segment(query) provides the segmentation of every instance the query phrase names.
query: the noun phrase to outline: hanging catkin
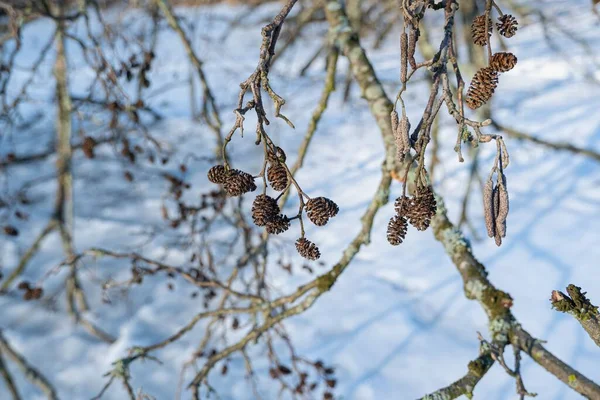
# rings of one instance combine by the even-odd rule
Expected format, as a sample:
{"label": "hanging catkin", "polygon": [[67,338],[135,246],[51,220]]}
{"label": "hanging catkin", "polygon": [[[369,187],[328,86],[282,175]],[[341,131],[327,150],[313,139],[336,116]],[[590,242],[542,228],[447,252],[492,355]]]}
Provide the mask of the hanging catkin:
{"label": "hanging catkin", "polygon": [[407,83],[408,54],[408,36],[406,32],[402,32],[400,40],[400,44],[401,66],[401,74],[400,78],[402,83]]}
{"label": "hanging catkin", "polygon": [[506,237],[506,221],[509,211],[509,198],[507,189],[506,184],[506,179],[503,173],[501,171],[499,174],[497,187],[498,191],[498,208],[496,220],[496,229],[501,237]]}
{"label": "hanging catkin", "polygon": [[414,57],[416,49],[416,43],[418,39],[419,33],[418,28],[412,27],[411,28],[408,38],[407,57],[412,69],[415,70],[417,67],[416,62]]}
{"label": "hanging catkin", "polygon": [[488,237],[494,237],[495,233],[495,223],[493,205],[493,183],[491,175],[486,182],[484,186],[483,193],[483,205],[485,221]]}

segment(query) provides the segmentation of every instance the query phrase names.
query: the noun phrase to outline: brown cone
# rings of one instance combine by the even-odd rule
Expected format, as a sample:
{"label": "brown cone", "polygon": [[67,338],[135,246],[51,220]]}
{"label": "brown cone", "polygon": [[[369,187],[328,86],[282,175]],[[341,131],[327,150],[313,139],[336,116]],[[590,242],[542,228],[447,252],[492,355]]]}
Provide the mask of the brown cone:
{"label": "brown cone", "polygon": [[267,173],[267,178],[272,188],[277,191],[281,191],[285,189],[288,184],[288,180],[286,168],[282,164],[278,162],[274,162],[270,164]]}
{"label": "brown cone", "polygon": [[431,187],[419,189],[413,201],[413,205],[410,209],[409,216],[409,221],[417,230],[422,231],[426,230],[429,226],[433,217],[437,210],[437,204]]}
{"label": "brown cone", "polygon": [[391,218],[388,224],[387,233],[387,239],[390,244],[396,246],[402,243],[405,238],[407,231],[407,226],[408,226],[406,218],[399,215],[395,215],[395,216]]}
{"label": "brown cone", "polygon": [[412,200],[407,196],[401,196],[396,199],[395,204],[395,208],[396,212],[399,216],[404,217],[408,215],[412,206]]}
{"label": "brown cone", "polygon": [[488,25],[488,29],[486,34],[486,19],[485,15],[481,15],[474,18],[471,28],[471,32],[473,40],[476,45],[483,46],[487,44],[492,32],[492,22],[490,18],[487,19]]}
{"label": "brown cone", "polygon": [[306,205],[306,210],[309,220],[318,226],[324,226],[329,220],[329,218],[333,217],[338,214],[339,209],[335,202],[327,198],[323,197],[317,197],[309,200]]}
{"label": "brown cone", "polygon": [[296,248],[299,254],[303,257],[309,260],[316,260],[320,258],[320,252],[318,248],[315,244],[308,240],[304,238],[299,238],[296,242]]}
{"label": "brown cone", "polygon": [[86,136],[84,139],[82,146],[82,150],[84,154],[86,157],[91,159],[95,157],[94,149],[97,144],[97,143],[94,138],[90,137],[91,136]]}
{"label": "brown cone", "polygon": [[498,72],[505,72],[509,71],[514,68],[517,63],[517,57],[513,54],[509,52],[500,52],[493,55],[490,60],[489,67]]}
{"label": "brown cone", "polygon": [[490,67],[485,67],[476,72],[472,80],[466,96],[466,105],[472,109],[476,109],[480,107],[488,101],[489,101],[493,94],[498,83],[498,72]]}
{"label": "brown cone", "polygon": [[253,203],[252,210],[252,216],[254,223],[258,226],[264,226],[271,220],[279,216],[280,210],[275,199],[267,195],[262,194],[257,196]]}
{"label": "brown cone", "polygon": [[276,235],[286,231],[289,229],[290,225],[289,219],[284,215],[279,215],[273,218],[267,222],[266,227],[266,231],[270,234],[274,234]]}
{"label": "brown cone", "polygon": [[227,176],[227,173],[224,166],[220,165],[215,165],[208,170],[207,176],[210,182],[217,184],[224,184]]}
{"label": "brown cone", "polygon": [[518,23],[515,17],[509,14],[505,14],[498,18],[500,22],[496,24],[498,30],[500,34],[508,38],[510,38],[515,35],[518,28]]}
{"label": "brown cone", "polygon": [[231,170],[227,173],[224,185],[225,192],[231,197],[241,196],[242,194],[256,190],[256,186],[254,182],[254,177],[248,173],[238,170]]}

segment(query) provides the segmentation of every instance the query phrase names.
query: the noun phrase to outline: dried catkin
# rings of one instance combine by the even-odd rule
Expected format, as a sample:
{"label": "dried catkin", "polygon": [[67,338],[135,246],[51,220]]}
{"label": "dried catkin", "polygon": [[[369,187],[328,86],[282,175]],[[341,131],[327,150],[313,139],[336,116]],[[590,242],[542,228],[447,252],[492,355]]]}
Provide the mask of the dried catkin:
{"label": "dried catkin", "polygon": [[485,221],[488,237],[494,237],[495,233],[495,222],[493,206],[493,182],[491,176],[486,182],[483,189],[483,206]]}
{"label": "dried catkin", "polygon": [[327,198],[323,197],[317,197],[311,199],[307,202],[306,207],[307,216],[311,222],[318,226],[324,226],[328,222],[330,218],[334,217],[338,213],[339,209],[335,202]]}
{"label": "dried catkin", "polygon": [[401,136],[403,153],[401,158],[403,159],[405,155],[410,152],[410,141],[409,134],[411,125],[403,109],[403,114],[400,123],[400,134]]}
{"label": "dried catkin", "polygon": [[207,176],[210,182],[217,184],[222,184],[225,182],[227,174],[224,166],[222,165],[215,165],[208,170]]}
{"label": "dried catkin", "polygon": [[477,71],[472,80],[466,95],[466,105],[472,109],[477,109],[490,100],[498,84],[498,72],[490,67],[484,67]]}
{"label": "dried catkin", "polygon": [[409,33],[408,40],[407,53],[407,57],[412,69],[415,70],[417,67],[416,62],[414,57],[416,49],[416,44],[420,33],[418,28],[412,28]]}
{"label": "dried catkin", "polygon": [[496,245],[499,246],[502,244],[502,237],[499,231],[498,221],[499,211],[500,194],[499,192],[498,185],[495,185],[493,192],[493,200],[494,222],[494,228],[495,232],[494,237]]}
{"label": "dried catkin", "polygon": [[498,72],[507,72],[514,68],[517,63],[517,57],[513,53],[507,52],[500,52],[492,55],[489,65],[492,69]]}
{"label": "dried catkin", "polygon": [[299,238],[296,242],[296,248],[298,253],[303,257],[309,260],[316,260],[320,258],[320,252],[318,248],[315,244],[308,240],[304,238]]}
{"label": "dried catkin", "polygon": [[402,243],[405,238],[407,231],[407,226],[408,224],[406,218],[399,215],[395,215],[395,216],[391,218],[388,224],[387,233],[387,239],[390,244],[396,246]]}
{"label": "dried catkin", "polygon": [[276,191],[281,191],[285,189],[288,184],[288,180],[287,171],[284,165],[277,161],[273,161],[270,165],[267,171],[267,178],[272,188]]}
{"label": "dried catkin", "polygon": [[506,237],[506,221],[509,211],[509,198],[507,189],[506,184],[506,179],[503,173],[500,173],[498,180],[498,195],[499,199],[498,206],[498,210],[496,220],[496,228],[501,237]]}
{"label": "dried catkin", "polygon": [[400,79],[402,83],[407,83],[408,54],[408,36],[406,32],[402,32],[400,40],[400,44],[401,66],[401,72]]}
{"label": "dried catkin", "polygon": [[500,34],[508,38],[510,38],[515,35],[518,28],[518,23],[515,17],[509,14],[505,14],[498,18],[500,22],[496,24],[498,30]]}
{"label": "dried catkin", "polygon": [[394,134],[394,136],[396,136],[398,131],[399,125],[399,116],[396,110],[393,110],[390,115],[391,121],[392,131]]}
{"label": "dried catkin", "polygon": [[476,45],[483,46],[487,44],[492,32],[492,21],[488,16],[487,21],[487,33],[486,30],[486,15],[481,15],[474,18],[471,28],[471,32],[473,41]]}
{"label": "dried catkin", "polygon": [[270,221],[278,217],[280,212],[280,210],[275,199],[267,195],[262,194],[257,196],[253,203],[252,210],[252,214],[253,222],[258,226],[265,226]]}

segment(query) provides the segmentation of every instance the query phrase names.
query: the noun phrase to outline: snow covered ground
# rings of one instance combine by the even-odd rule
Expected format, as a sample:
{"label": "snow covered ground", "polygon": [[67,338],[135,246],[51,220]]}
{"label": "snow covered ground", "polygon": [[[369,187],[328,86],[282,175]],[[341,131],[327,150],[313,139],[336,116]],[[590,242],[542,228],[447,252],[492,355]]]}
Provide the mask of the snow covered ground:
{"label": "snow covered ground", "polygon": [[[487,335],[487,318],[477,304],[464,298],[460,276],[430,232],[410,231],[405,243],[398,247],[389,246],[385,237],[386,224],[394,209],[390,203],[376,218],[370,245],[362,250],[330,292],[323,296],[309,311],[286,322],[299,353],[337,366],[337,394],[344,399],[413,399],[451,383],[466,371],[466,365],[478,352],[477,332]],[[575,320],[550,309],[549,293],[573,283],[584,287],[595,303],[600,302],[600,211],[600,165],[590,159],[507,138],[512,163],[506,171],[511,198],[507,238],[500,249],[490,240],[476,241],[468,230],[476,255],[490,271],[490,280],[514,297],[513,313],[533,336],[547,340],[548,349],[593,380],[600,381],[600,353]],[[22,302],[17,291],[0,297],[0,327],[13,346],[52,381],[62,399],[89,399],[100,391],[105,381],[103,373],[133,345],[146,345],[165,338],[198,311],[198,299],[189,298],[192,289],[175,280],[182,289],[170,292],[163,280],[151,278],[110,304],[103,304],[97,287],[101,277],[126,278],[130,272],[127,263],[90,262],[81,276],[94,304],[88,317],[119,339],[111,346],[98,341],[70,321],[62,303]],[[189,164],[185,178],[202,192],[208,184],[205,176],[215,139],[207,127],[190,120],[189,94],[185,84],[189,69],[184,49],[173,32],[159,34],[157,60],[151,75],[160,88],[148,103],[167,117],[151,128],[154,135],[173,144],[175,152],[168,165],[144,168],[131,185],[121,177],[127,167],[107,146],[93,162],[78,154],[75,163],[75,245],[80,251],[93,245],[118,250],[142,247],[145,255],[178,260],[177,251],[145,245],[143,233],[161,226],[159,207],[166,184],[153,178],[160,169],[178,174],[177,166],[191,153],[201,158]],[[600,152],[600,75],[583,48],[554,32],[556,44],[569,53],[567,59],[549,50],[539,24],[523,27],[509,44],[520,60],[515,70],[502,76],[494,104],[494,114],[500,123],[551,141],[565,141]],[[333,96],[298,178],[305,191],[335,199],[341,212],[326,228],[309,227],[306,235],[319,244],[326,266],[333,265],[359,228],[357,223],[377,187],[383,155],[380,134],[363,100],[354,92],[348,104],[343,102],[340,89]],[[224,127],[230,126],[239,83],[255,69],[260,41],[260,16],[274,13],[274,6],[265,6],[220,42],[227,21],[245,9],[218,6],[186,11],[186,18],[194,18],[198,26],[196,44],[225,119]],[[286,114],[297,126],[295,131],[275,120],[269,131],[292,161],[320,93],[324,64],[315,64],[303,78],[297,71],[319,45],[319,28],[314,28],[274,66],[270,83],[287,101]],[[52,212],[53,158],[44,161],[3,171],[2,184],[7,192],[34,178],[46,182],[35,186],[29,220],[22,224],[19,238],[0,238],[0,263],[6,276]],[[197,328],[161,354],[162,366],[151,362],[137,363],[132,370],[133,385],[158,399],[173,399],[181,367],[200,339]],[[469,172],[469,163],[459,164],[454,153],[455,127],[450,124],[441,129],[441,164],[437,170],[436,187],[446,201],[451,217],[457,219]],[[568,9],[563,1],[544,2],[598,52],[600,29],[585,0]],[[0,137],[0,159],[11,151],[20,154],[44,148],[51,138],[52,113],[29,131]],[[580,397],[526,357],[522,369],[527,389],[539,393],[539,399],[576,399]],[[496,365],[475,389],[475,398],[495,400],[515,399],[514,380]],[[212,381],[223,399],[254,399],[244,378],[243,359],[233,358],[228,376]],[[391,41],[377,50],[367,50],[381,79],[393,83],[398,75],[397,42]],[[58,237],[52,236],[24,275],[33,282],[63,259]],[[30,66],[52,27],[46,20],[28,24],[19,63]],[[36,107],[53,108],[52,55],[46,60],[34,93],[37,102],[27,111],[34,115]],[[232,142],[233,158],[240,166],[257,169],[259,155],[251,136]],[[77,94],[90,78],[74,46],[70,49],[72,93]],[[275,270],[270,283],[283,292],[312,277],[300,270],[293,276]],[[479,193],[474,191],[470,215],[479,236],[485,236]],[[25,400],[45,398],[11,366]],[[423,85],[408,89],[415,102],[408,107],[417,115],[426,93]],[[480,166],[482,177],[492,165],[493,146],[483,146]],[[273,396],[267,371],[257,363],[265,399]],[[116,385],[105,395],[105,399],[124,399],[121,385]],[[59,290],[62,279],[49,278],[46,293]],[[296,237],[293,229],[281,237],[291,245]],[[134,11],[122,17],[143,24]],[[173,233],[166,232],[160,237],[165,247]],[[6,388],[0,384],[0,398],[7,398]],[[394,185],[392,196],[400,194],[400,184]],[[344,64],[338,76],[342,87]],[[397,88],[389,84],[391,97]]]}

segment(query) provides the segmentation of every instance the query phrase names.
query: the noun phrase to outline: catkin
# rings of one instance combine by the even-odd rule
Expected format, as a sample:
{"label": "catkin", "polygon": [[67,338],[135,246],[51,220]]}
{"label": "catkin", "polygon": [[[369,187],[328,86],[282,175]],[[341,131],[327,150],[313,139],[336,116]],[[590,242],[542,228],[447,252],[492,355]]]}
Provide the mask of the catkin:
{"label": "catkin", "polygon": [[483,205],[485,221],[488,237],[494,237],[495,233],[495,226],[493,206],[493,182],[491,176],[486,182],[484,186],[483,193]]}
{"label": "catkin", "polygon": [[500,193],[497,184],[493,191],[493,210],[494,220],[493,218],[494,226],[494,237],[496,245],[499,246],[502,244],[502,236],[500,232],[498,223],[499,219],[499,211]]}
{"label": "catkin", "polygon": [[401,66],[401,73],[400,78],[402,83],[407,83],[408,54],[408,36],[406,32],[402,32],[400,40],[400,44]]}
{"label": "catkin", "polygon": [[498,204],[498,210],[496,220],[496,228],[501,237],[506,237],[506,221],[509,211],[509,199],[508,192],[506,186],[506,179],[503,173],[500,173],[498,184],[498,195],[499,199]]}
{"label": "catkin", "polygon": [[418,28],[413,27],[410,31],[408,38],[407,55],[408,61],[410,64],[412,69],[415,70],[417,67],[416,62],[414,57],[416,49],[416,41],[417,43],[419,33]]}

